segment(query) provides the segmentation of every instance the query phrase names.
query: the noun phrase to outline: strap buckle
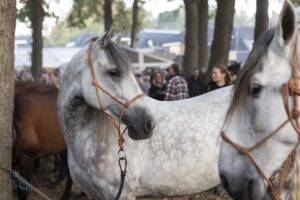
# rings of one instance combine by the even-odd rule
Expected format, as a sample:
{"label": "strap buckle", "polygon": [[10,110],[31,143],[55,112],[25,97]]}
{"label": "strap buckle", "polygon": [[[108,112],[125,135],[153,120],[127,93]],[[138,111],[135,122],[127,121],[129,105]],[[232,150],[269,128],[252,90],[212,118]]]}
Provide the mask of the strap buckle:
{"label": "strap buckle", "polygon": [[126,154],[124,150],[119,150],[118,153],[118,158],[119,156],[118,163],[119,167],[122,173],[126,173],[127,165],[127,159]]}

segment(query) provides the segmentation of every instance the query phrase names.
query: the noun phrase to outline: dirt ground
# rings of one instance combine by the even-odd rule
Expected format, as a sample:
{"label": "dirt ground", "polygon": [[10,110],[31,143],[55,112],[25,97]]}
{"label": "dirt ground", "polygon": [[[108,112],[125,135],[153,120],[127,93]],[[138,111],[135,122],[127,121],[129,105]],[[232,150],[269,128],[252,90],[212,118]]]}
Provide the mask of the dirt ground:
{"label": "dirt ground", "polygon": [[[38,169],[35,170],[33,178],[31,182],[32,184],[49,197],[54,200],[58,200],[63,192],[65,181],[60,184],[52,184],[55,180],[56,174],[53,170],[54,167],[53,162],[54,164],[53,158],[45,158],[40,161],[41,165]],[[155,198],[139,199],[142,200],[231,200],[226,193],[221,187],[220,187],[198,194],[191,196],[172,198]],[[71,200],[89,200],[84,194],[82,194],[80,190],[73,185],[72,189]],[[36,194],[36,193],[30,192],[28,200],[40,200],[43,199]],[[14,200],[17,200],[16,192],[14,192],[13,197]]]}

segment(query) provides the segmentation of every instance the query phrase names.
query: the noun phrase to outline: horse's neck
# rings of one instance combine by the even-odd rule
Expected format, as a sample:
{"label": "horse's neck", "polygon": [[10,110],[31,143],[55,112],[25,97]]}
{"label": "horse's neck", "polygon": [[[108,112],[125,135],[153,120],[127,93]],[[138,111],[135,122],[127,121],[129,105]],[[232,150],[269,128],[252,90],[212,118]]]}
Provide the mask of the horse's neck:
{"label": "horse's neck", "polygon": [[100,159],[103,151],[108,151],[110,147],[103,145],[110,144],[115,141],[115,135],[111,132],[115,131],[114,127],[106,120],[104,112],[95,109],[85,104],[84,100],[79,100],[75,98],[70,98],[70,100],[64,105],[62,118],[66,140],[68,147],[71,151],[74,157],[79,160],[89,160]]}
{"label": "horse's neck", "polygon": [[[231,97],[231,92],[232,86],[223,88],[194,98],[171,102],[167,101],[162,102],[151,99],[150,98],[148,102],[151,108],[152,113],[155,113],[155,118],[160,124],[162,121],[169,120],[168,116],[173,116],[170,118],[177,121],[181,121],[177,118],[181,118],[183,113],[189,113],[191,119],[196,120],[198,124],[203,120],[200,118],[210,118],[213,120],[209,123],[213,123],[215,119],[220,117],[220,113],[225,115],[229,105]],[[192,113],[196,113],[200,114],[195,117]],[[218,112],[211,112],[213,108],[213,110],[218,110]]]}

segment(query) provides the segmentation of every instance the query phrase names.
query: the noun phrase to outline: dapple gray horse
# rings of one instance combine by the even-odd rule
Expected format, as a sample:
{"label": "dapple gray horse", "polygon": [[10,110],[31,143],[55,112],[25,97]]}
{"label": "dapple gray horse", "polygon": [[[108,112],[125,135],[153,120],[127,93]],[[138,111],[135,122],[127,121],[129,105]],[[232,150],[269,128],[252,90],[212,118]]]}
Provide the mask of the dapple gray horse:
{"label": "dapple gray horse", "polygon": [[[299,192],[299,181],[299,176],[295,177],[296,184],[293,185],[296,164],[292,161],[295,156],[295,147],[298,147],[298,137],[296,132],[292,125],[295,121],[286,114],[290,113],[294,107],[293,100],[293,92],[289,93],[283,92],[287,89],[282,90],[283,84],[288,83],[292,77],[292,71],[299,68],[295,63],[297,56],[295,47],[298,45],[296,40],[297,36],[296,16],[293,7],[290,2],[286,1],[282,10],[277,27],[266,32],[254,45],[253,49],[246,62],[238,78],[234,91],[232,102],[227,117],[222,135],[224,142],[222,142],[219,160],[219,171],[223,185],[234,199],[239,200],[284,199],[293,199],[292,189],[294,185],[294,193],[299,195],[294,199],[300,199]],[[299,175],[299,165],[296,173]],[[299,163],[299,154],[296,159]],[[289,102],[291,106],[285,106]],[[283,97],[286,98],[283,102]]]}
{"label": "dapple gray horse", "polygon": [[[220,143],[217,138],[222,126],[229,103],[231,86],[196,98],[173,102],[160,102],[147,97],[140,98],[126,110],[122,122],[129,127],[128,135],[124,134],[125,140],[124,147],[126,151],[128,161],[127,174],[122,199],[131,200],[141,196],[165,196],[188,195],[212,188],[220,183],[217,168],[217,162]],[[91,44],[94,56],[93,62],[96,67],[96,75],[102,87],[111,92],[112,95],[121,99],[128,99],[138,95],[141,91],[130,70],[126,55],[120,47],[106,33],[103,37],[83,48],[71,61],[69,66],[64,70],[59,97],[59,113],[68,149],[69,164],[71,175],[75,183],[91,197],[95,199],[113,199],[117,192],[120,181],[117,150],[116,133],[114,126],[105,119],[105,114],[99,106],[88,61],[88,52]],[[100,92],[100,98],[103,103],[105,111],[118,119],[121,107],[115,101],[105,93]],[[144,131],[144,124],[149,122],[144,122],[145,117],[139,116],[143,113],[149,115],[150,123],[156,123],[153,136],[146,140],[136,140],[149,138],[151,133]],[[145,127],[155,127],[150,124]],[[140,109],[131,111],[136,107]]]}

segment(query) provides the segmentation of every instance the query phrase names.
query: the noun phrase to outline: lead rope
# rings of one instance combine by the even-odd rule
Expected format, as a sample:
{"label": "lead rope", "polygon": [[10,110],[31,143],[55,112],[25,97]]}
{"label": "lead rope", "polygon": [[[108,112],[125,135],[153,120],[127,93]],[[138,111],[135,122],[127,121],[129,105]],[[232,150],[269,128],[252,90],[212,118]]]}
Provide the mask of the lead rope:
{"label": "lead rope", "polygon": [[[96,77],[96,75],[93,63],[92,50],[91,45],[89,46],[88,55],[88,63],[91,69],[91,73],[93,81],[92,83],[95,89],[97,97],[97,100],[100,107],[101,108],[99,109],[105,113],[105,118],[116,128],[118,137],[118,144],[119,148],[118,153],[118,163],[120,171],[120,182],[117,194],[115,198],[115,200],[119,200],[121,196],[123,189],[125,181],[125,179],[127,171],[127,160],[126,153],[123,146],[125,141],[124,137],[123,136],[126,130],[127,130],[127,126],[121,133],[121,123],[123,116],[125,112],[130,106],[132,104],[139,99],[145,96],[146,95],[142,93],[129,100],[128,99],[125,103],[121,101],[117,98],[112,95],[102,87],[100,85]],[[116,121],[110,114],[106,112],[101,102],[100,93],[99,95],[99,90],[100,90],[122,106],[121,112],[120,112],[118,121],[117,119]]]}

